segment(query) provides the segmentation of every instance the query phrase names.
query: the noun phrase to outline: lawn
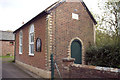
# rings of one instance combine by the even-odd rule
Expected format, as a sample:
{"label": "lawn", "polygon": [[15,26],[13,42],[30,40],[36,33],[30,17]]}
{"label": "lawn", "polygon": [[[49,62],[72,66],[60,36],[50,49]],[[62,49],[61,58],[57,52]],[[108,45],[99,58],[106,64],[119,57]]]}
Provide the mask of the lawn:
{"label": "lawn", "polygon": [[0,56],[0,58],[14,58],[14,56]]}
{"label": "lawn", "polygon": [[0,59],[2,59],[2,63],[8,62],[12,63],[10,62],[14,62],[14,56],[0,56]]}

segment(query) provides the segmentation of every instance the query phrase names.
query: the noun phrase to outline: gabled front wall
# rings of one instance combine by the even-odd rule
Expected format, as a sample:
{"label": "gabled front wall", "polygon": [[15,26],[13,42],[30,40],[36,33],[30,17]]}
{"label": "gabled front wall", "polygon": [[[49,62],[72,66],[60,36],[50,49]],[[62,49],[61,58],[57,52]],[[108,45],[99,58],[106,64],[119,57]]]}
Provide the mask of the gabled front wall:
{"label": "gabled front wall", "polygon": [[[57,63],[61,73],[62,73],[62,67],[63,69],[62,65],[63,67],[62,59],[65,58],[71,57],[71,49],[70,51],[71,46],[71,42],[75,39],[80,40],[80,41],[82,44],[82,64],[85,64],[85,51],[87,47],[91,44],[94,44],[95,37],[94,30],[95,32],[94,28],[94,24],[92,20],[87,12],[85,8],[81,3],[77,2],[69,3],[71,2],[66,2],[62,4],[52,11],[53,21],[54,21],[53,24],[53,29],[52,27],[53,33],[53,43],[52,41],[53,46],[53,50],[50,52],[53,52],[55,54],[56,60]],[[72,18],[72,13],[78,14],[79,16],[79,20],[73,19]]]}
{"label": "gabled front wall", "polygon": [[[16,33],[16,57],[15,55],[16,59],[15,57],[16,60],[21,62],[32,66],[35,67],[42,69],[45,69],[45,40],[46,32],[45,34],[46,24],[46,15],[45,15],[42,17],[38,18],[18,31]],[[34,56],[30,56],[29,53],[29,29],[31,24],[34,24],[34,32],[35,30],[34,35],[35,35],[34,40]],[[19,34],[20,30],[22,30],[23,34],[23,53],[21,54],[19,54]],[[36,39],[39,38],[40,38],[42,42],[42,51],[40,52],[36,52]]]}

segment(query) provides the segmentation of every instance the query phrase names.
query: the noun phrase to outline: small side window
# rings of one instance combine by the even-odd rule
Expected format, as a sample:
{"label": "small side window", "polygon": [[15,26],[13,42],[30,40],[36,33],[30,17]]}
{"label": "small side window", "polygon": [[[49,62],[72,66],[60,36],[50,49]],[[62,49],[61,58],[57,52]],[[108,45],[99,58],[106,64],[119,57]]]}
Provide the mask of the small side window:
{"label": "small side window", "polygon": [[22,44],[23,42],[22,43],[23,40],[23,35],[22,31],[20,31],[19,36],[19,54],[22,54],[23,50],[23,48]]}

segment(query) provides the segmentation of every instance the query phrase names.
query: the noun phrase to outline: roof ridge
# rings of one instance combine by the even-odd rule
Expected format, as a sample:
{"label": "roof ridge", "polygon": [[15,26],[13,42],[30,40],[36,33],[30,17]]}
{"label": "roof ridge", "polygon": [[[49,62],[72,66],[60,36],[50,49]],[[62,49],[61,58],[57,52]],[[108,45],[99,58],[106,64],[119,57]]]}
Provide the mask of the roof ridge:
{"label": "roof ridge", "polygon": [[[13,33],[17,33],[15,32],[17,31],[23,27],[24,26],[28,24],[36,18],[41,15],[48,14],[52,11],[50,10],[52,10],[57,7],[64,2],[68,1],[66,0],[60,0],[54,3],[43,11],[41,12],[30,20],[19,28],[14,31]],[[86,10],[88,13],[91,19],[93,20],[94,24],[98,24],[97,23],[93,16],[87,7],[83,0],[76,0],[78,1],[80,1],[82,4],[86,9]],[[75,0],[67,0],[70,1],[75,1]]]}

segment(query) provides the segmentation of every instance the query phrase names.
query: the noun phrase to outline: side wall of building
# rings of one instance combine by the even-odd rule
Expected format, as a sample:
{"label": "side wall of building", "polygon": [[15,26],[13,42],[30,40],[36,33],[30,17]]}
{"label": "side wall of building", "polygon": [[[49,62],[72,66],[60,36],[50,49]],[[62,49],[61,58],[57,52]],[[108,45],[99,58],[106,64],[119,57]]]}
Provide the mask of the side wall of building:
{"label": "side wall of building", "polygon": [[[16,60],[31,66],[45,70],[45,54],[46,56],[45,51],[45,40],[46,32],[45,34],[46,24],[46,16],[42,16],[44,17],[40,17],[35,20],[29,24],[28,24],[24,27],[21,29],[23,33],[23,53],[21,54],[19,54],[19,34],[20,30],[16,32],[16,57],[15,55],[16,59],[15,57]],[[34,56],[30,56],[29,53],[29,33],[30,25],[33,24],[34,24]],[[41,52],[36,52],[36,39],[39,38],[40,38],[42,42],[42,47]]]}

